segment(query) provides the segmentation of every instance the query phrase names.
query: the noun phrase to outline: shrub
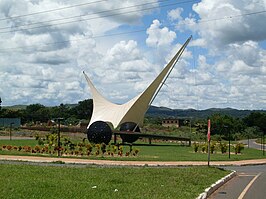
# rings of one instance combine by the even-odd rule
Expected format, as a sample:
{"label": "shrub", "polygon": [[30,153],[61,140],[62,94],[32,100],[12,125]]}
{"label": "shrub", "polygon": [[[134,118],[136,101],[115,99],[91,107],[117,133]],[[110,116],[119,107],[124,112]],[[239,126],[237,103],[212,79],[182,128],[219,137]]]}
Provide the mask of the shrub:
{"label": "shrub", "polygon": [[113,145],[113,153],[116,153],[117,151],[117,146]]}
{"label": "shrub", "polygon": [[37,146],[34,147],[34,150],[39,153],[41,151],[41,147],[37,145]]}
{"label": "shrub", "polygon": [[202,153],[208,152],[207,151],[208,145],[206,144],[208,143],[205,143],[201,145],[201,149]]}
{"label": "shrub", "polygon": [[91,144],[87,144],[86,147],[88,152],[91,152],[93,148]]}
{"label": "shrub", "polygon": [[219,146],[220,146],[221,153],[223,154],[227,152],[227,148],[228,148],[226,143],[224,143],[220,142]]}
{"label": "shrub", "polygon": [[38,145],[44,145],[44,143],[43,139],[39,138],[41,139],[38,139]]}
{"label": "shrub", "polygon": [[111,146],[109,142],[107,149],[107,154],[110,155],[111,155]]}
{"label": "shrub", "polygon": [[119,146],[118,155],[121,156],[123,155],[123,146]]}
{"label": "shrub", "polygon": [[39,140],[40,138],[39,134],[35,134],[35,140]]}
{"label": "shrub", "polygon": [[100,151],[98,150],[96,150],[95,154],[97,157],[100,153]]}
{"label": "shrub", "polygon": [[140,150],[139,149],[135,149],[134,152],[136,156],[138,154]]}
{"label": "shrub", "polygon": [[193,146],[194,152],[198,152],[199,146],[199,144],[195,142],[194,141]]}
{"label": "shrub", "polygon": [[215,150],[216,146],[216,143],[215,142],[211,142],[210,145],[210,152],[213,154]]}
{"label": "shrub", "polygon": [[235,154],[242,153],[240,152],[244,149],[244,145],[241,143],[237,143],[235,146],[234,144]]}
{"label": "shrub", "polygon": [[103,143],[101,145],[101,149],[103,156],[106,151],[106,145],[107,144]]}
{"label": "shrub", "polygon": [[72,151],[76,150],[75,149],[75,144],[71,143],[69,146],[69,149]]}
{"label": "shrub", "polygon": [[10,145],[9,144],[6,148],[8,149],[6,150],[10,150],[8,151],[12,150],[12,146]]}

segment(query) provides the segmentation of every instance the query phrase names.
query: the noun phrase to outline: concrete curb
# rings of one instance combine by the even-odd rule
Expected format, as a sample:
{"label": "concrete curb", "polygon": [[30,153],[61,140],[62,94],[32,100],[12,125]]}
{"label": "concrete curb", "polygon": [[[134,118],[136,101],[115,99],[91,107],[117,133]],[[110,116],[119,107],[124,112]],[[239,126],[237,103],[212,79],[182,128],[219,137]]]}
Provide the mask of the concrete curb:
{"label": "concrete curb", "polygon": [[196,199],[206,199],[215,191],[220,187],[230,180],[234,177],[236,176],[236,171],[234,171],[232,172],[228,175],[219,180],[210,186],[211,187],[206,188],[204,192],[199,195]]}
{"label": "concrete curb", "polygon": [[[76,164],[97,165],[120,166],[140,166],[161,167],[159,166],[165,167],[163,166],[168,167],[173,166],[171,167],[190,166],[207,166],[207,162],[205,161],[174,161],[176,162],[170,161],[163,162],[161,161],[141,161],[119,160],[100,160],[86,159],[66,158],[50,157],[28,156],[5,155],[0,155],[0,160],[14,161],[45,162],[55,162],[59,161],[72,164]],[[261,165],[266,164],[266,159],[259,159],[258,160],[254,160],[232,161],[223,161],[211,162],[211,166],[236,166],[257,165]]]}

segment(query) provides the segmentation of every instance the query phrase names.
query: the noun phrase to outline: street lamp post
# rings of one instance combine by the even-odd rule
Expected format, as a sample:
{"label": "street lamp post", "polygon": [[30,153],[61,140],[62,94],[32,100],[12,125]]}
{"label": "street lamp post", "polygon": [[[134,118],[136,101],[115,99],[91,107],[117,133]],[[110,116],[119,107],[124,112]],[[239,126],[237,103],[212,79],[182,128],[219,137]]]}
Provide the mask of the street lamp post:
{"label": "street lamp post", "polygon": [[225,131],[228,131],[228,143],[229,141],[228,145],[229,144],[228,150],[229,148],[228,153],[229,151],[229,160],[230,158],[230,152],[231,154],[230,149],[230,130],[228,130],[228,127],[229,126],[225,126],[223,127],[227,130]]}
{"label": "street lamp post", "polygon": [[10,123],[10,140],[12,140],[12,125],[15,123],[12,123],[14,122]]}
{"label": "street lamp post", "polygon": [[56,118],[56,119],[58,122],[58,140],[57,138],[58,142],[58,156],[59,158],[61,154],[60,153],[61,146],[60,137],[60,122],[64,119],[62,118]]}
{"label": "street lamp post", "polygon": [[230,130],[228,130],[228,133],[229,137],[228,135],[229,139],[229,160],[230,158]]}
{"label": "street lamp post", "polygon": [[263,131],[263,138],[262,142],[263,150],[263,157],[265,154],[265,144],[264,135],[265,133]]}

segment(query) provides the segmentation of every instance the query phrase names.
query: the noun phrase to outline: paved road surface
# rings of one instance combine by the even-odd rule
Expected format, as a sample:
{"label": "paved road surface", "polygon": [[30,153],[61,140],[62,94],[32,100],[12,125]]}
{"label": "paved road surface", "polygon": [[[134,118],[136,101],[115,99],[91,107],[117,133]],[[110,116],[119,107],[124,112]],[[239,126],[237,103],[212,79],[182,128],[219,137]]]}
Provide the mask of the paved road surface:
{"label": "paved road surface", "polygon": [[[256,166],[227,166],[223,168],[237,171],[237,176],[228,182],[211,195],[210,199],[266,199],[266,165],[258,165]],[[251,148],[262,150],[262,145],[255,143],[256,139],[250,139],[249,141],[247,140],[240,141],[247,145]]]}
{"label": "paved road surface", "polygon": [[[258,149],[258,150],[262,150],[262,145],[261,144],[257,144],[255,141],[257,140],[255,139],[251,139],[249,140],[243,140],[241,141],[242,143],[247,145],[251,148]],[[266,146],[265,145],[264,150],[266,150]]]}
{"label": "paved road surface", "polygon": [[[12,136],[12,138],[10,139],[15,140],[28,140],[35,139],[35,137],[31,137],[21,136]],[[8,140],[11,138],[8,136],[0,136],[0,140]]]}
{"label": "paved road surface", "polygon": [[266,165],[259,165],[255,166],[228,166],[223,168],[231,170],[236,170],[237,172],[237,176],[228,182],[220,188],[209,197],[211,199],[265,199],[266,197]]}

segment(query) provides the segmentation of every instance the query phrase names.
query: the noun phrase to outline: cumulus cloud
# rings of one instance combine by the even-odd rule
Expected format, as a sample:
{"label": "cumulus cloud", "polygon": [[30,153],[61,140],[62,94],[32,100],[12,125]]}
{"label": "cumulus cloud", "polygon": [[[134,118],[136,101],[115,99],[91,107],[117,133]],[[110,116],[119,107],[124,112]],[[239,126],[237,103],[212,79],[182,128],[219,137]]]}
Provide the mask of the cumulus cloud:
{"label": "cumulus cloud", "polygon": [[183,8],[177,8],[168,12],[168,17],[171,21],[178,20],[182,19],[181,13],[183,12]]}
{"label": "cumulus cloud", "polygon": [[250,40],[255,41],[260,41],[266,39],[266,29],[263,20],[261,20],[264,14],[250,14],[265,10],[266,6],[265,1],[253,1],[255,0],[241,1],[227,0],[222,2],[218,1],[207,0],[203,0],[193,6],[193,10],[198,14],[200,18],[198,27],[199,33],[203,38],[207,40],[207,43],[211,42],[220,45],[228,44]]}
{"label": "cumulus cloud", "polygon": [[[100,88],[104,94],[105,92],[114,101],[114,97],[118,95],[118,91],[121,96],[127,96],[127,100],[133,97],[138,93],[143,91],[148,85],[139,86],[143,80],[151,81],[150,77],[154,74],[154,69],[149,61],[145,58],[140,50],[136,41],[130,40],[128,41],[121,41],[108,50],[105,56],[104,56],[101,68],[96,70],[97,76],[94,77],[94,82],[101,84]],[[116,91],[116,95],[112,94],[111,90]],[[119,97],[118,100],[124,99],[126,97]],[[112,85],[109,84],[112,83]],[[131,92],[128,91],[131,90]]]}
{"label": "cumulus cloud", "polygon": [[160,28],[161,24],[159,20],[154,20],[152,25],[147,29],[148,38],[146,39],[146,43],[148,46],[155,47],[162,47],[170,45],[174,40],[176,37],[176,33],[172,31],[171,31],[166,27],[162,28],[162,29]]}
{"label": "cumulus cloud", "polygon": [[[1,44],[0,53],[0,79],[1,83],[0,94],[4,105],[39,103],[47,105],[57,105],[61,103],[73,103],[91,97],[87,84],[82,74],[83,70],[87,73],[101,93],[114,102],[123,103],[143,91],[159,73],[180,47],[182,43],[189,35],[193,33],[193,38],[152,105],[167,106],[173,108],[201,108],[220,107],[251,108],[265,108],[266,56],[264,40],[266,31],[262,17],[266,14],[259,14],[245,15],[265,9],[266,5],[265,1],[250,0],[246,1],[234,0],[217,1],[203,0],[190,7],[172,7],[164,13],[157,9],[147,9],[162,4],[157,1],[152,3],[148,0],[142,1],[103,1],[96,3],[89,3],[85,6],[78,6],[68,9],[21,17],[16,16],[39,12],[79,4],[70,1],[56,0],[23,0],[19,1],[11,0],[1,0],[0,5],[0,40]],[[142,29],[146,29],[145,33],[118,35],[114,37],[96,37],[105,34]]]}
{"label": "cumulus cloud", "polygon": [[[187,66],[183,72],[183,84],[187,91],[180,90],[180,94],[175,97],[180,98],[186,95],[195,100],[194,107],[221,107],[248,108],[265,107],[265,96],[264,91],[265,87],[262,82],[266,81],[265,76],[265,51],[263,46],[259,42],[265,40],[265,33],[266,29],[261,19],[262,14],[258,14],[246,15],[249,13],[255,13],[265,9],[265,1],[239,1],[227,0],[222,2],[218,1],[204,0],[193,5],[193,10],[196,14],[188,14],[187,18],[178,15],[178,20],[173,22],[179,31],[190,31],[196,35],[194,40],[190,44],[194,49],[194,57],[198,59],[194,68],[188,67],[194,63],[188,62]],[[190,95],[190,89],[194,90],[193,96]],[[175,13],[174,9],[171,13]],[[193,104],[193,100],[189,103]]]}

